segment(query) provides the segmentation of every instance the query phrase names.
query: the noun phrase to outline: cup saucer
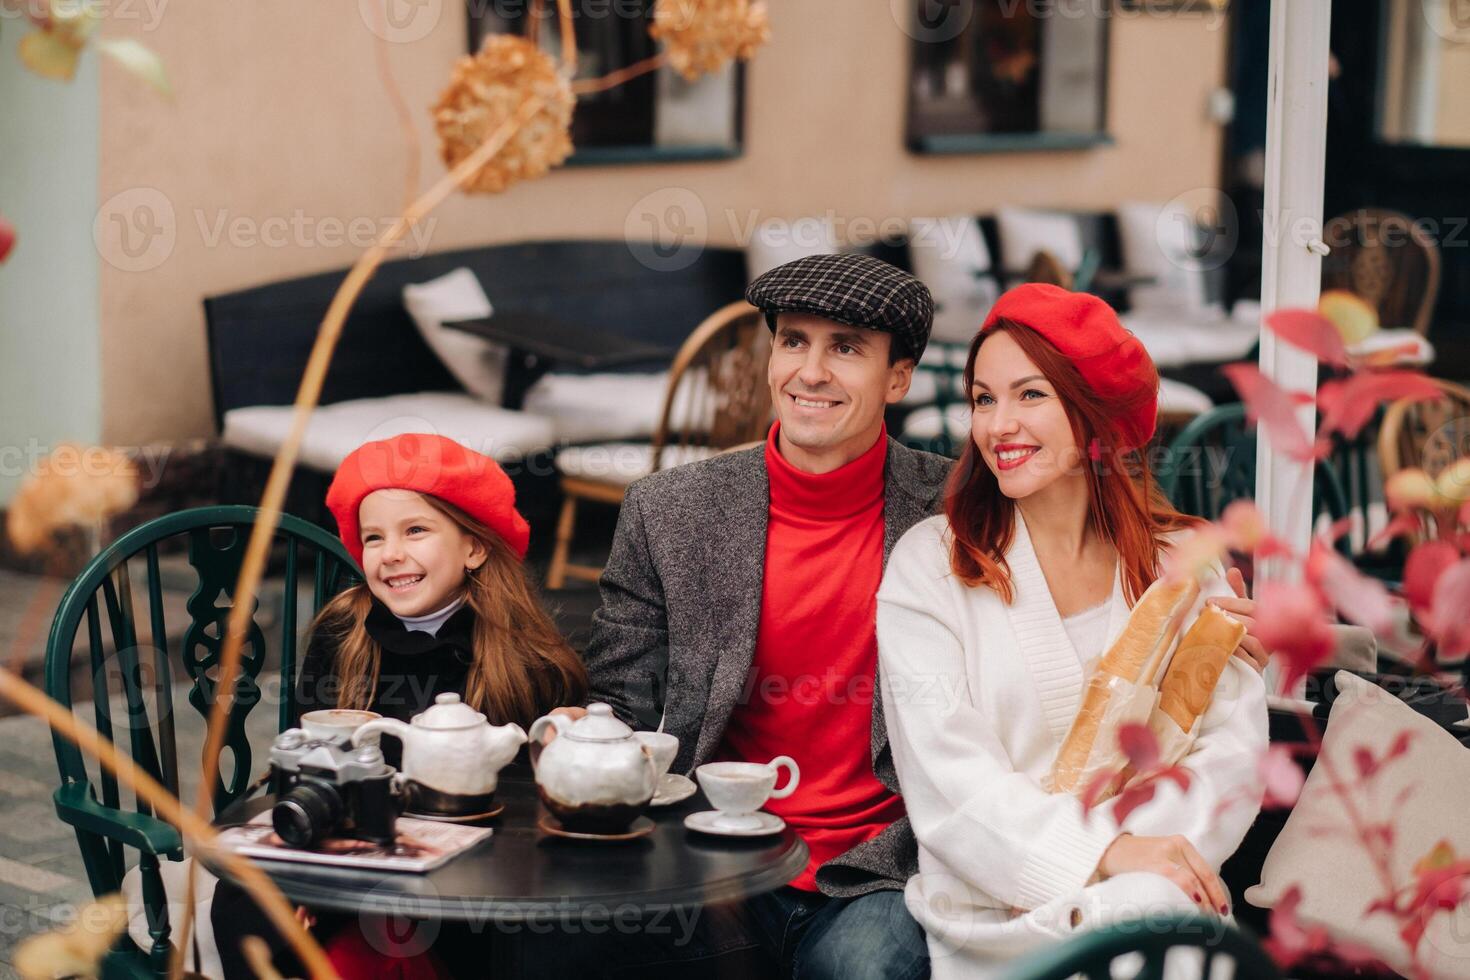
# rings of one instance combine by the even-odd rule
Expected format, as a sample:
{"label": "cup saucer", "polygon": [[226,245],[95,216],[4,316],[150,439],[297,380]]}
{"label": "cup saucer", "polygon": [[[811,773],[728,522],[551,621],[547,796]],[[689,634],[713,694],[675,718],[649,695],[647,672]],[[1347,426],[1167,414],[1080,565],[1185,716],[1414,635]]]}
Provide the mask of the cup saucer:
{"label": "cup saucer", "polygon": [[[783,819],[773,814],[761,811],[752,814],[749,823],[733,824],[729,816],[716,809],[689,814],[684,820],[684,824],[687,829],[714,835],[736,837],[750,837],[765,836],[782,831],[786,825]],[[745,821],[747,817],[741,816],[738,820]]]}
{"label": "cup saucer", "polygon": [[558,837],[577,840],[615,842],[635,840],[651,834],[657,825],[647,817],[639,817],[634,820],[626,832],[611,834],[590,833],[567,830],[555,817],[545,814],[538,819],[538,827],[545,833]]}
{"label": "cup saucer", "polygon": [[661,777],[654,796],[650,802],[650,806],[665,806],[680,802],[686,799],[697,791],[697,785],[687,777],[676,773],[668,773]]}
{"label": "cup saucer", "polygon": [[407,811],[403,812],[402,816],[410,818],[436,822],[460,824],[468,824],[491,819],[502,814],[506,805],[502,802],[496,804],[483,813],[455,816]]}

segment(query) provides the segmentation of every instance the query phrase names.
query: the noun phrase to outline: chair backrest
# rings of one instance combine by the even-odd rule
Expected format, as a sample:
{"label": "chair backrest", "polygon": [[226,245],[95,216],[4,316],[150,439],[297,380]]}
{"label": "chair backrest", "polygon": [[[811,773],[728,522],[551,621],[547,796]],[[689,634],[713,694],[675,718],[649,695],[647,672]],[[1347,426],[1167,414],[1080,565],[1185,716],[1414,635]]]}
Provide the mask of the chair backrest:
{"label": "chair backrest", "polygon": [[1384,479],[1405,468],[1420,467],[1434,476],[1455,459],[1470,455],[1470,388],[1440,379],[1429,379],[1444,392],[1444,399],[1432,401],[1397,401],[1386,407],[1379,433],[1379,455]]}
{"label": "chair backrest", "polygon": [[[1224,960],[1234,968],[1219,971],[1220,975],[1255,980],[1278,980],[1281,975],[1273,960],[1253,939],[1220,920],[1185,914],[1122,922],[1087,932],[1023,959],[1006,974],[1008,980],[1061,980],[1078,975],[1094,980],[1112,980],[1114,963],[1125,956],[1132,960],[1125,975],[1156,980],[1179,971],[1180,975],[1213,978],[1219,961]],[[1165,962],[1175,950],[1174,959],[1189,955],[1196,964],[1187,970],[1165,972]]]}
{"label": "chair backrest", "polygon": [[1421,335],[1427,334],[1440,284],[1441,260],[1436,242],[1406,214],[1384,209],[1362,208],[1333,218],[1325,227],[1325,237],[1333,252],[1322,261],[1322,289],[1344,289],[1354,293],[1378,310],[1380,322],[1386,327],[1411,327]]}
{"label": "chair backrest", "polygon": [[[46,649],[45,680],[47,695],[70,708],[75,694],[90,695],[96,730],[128,750],[138,765],[177,796],[180,788],[172,699],[174,664],[180,663],[190,683],[188,702],[205,717],[214,701],[216,673],[237,578],[257,509],[246,505],[196,508],[167,515],[130,530],[96,556],[72,583],[59,604]],[[297,657],[297,634],[328,599],[361,574],[339,540],[326,531],[290,515],[282,515],[273,555],[280,564],[282,591],[277,640],[269,650],[262,625],[252,617],[225,743],[233,770],[229,779],[215,784],[216,813],[246,792],[251,771],[251,751],[244,727],[247,714],[261,701],[260,675],[270,653],[278,655],[281,680],[278,724],[282,730],[295,722],[293,688]],[[84,783],[103,807],[124,812],[116,777],[103,769],[93,778],[78,747],[53,731],[53,741],[63,784]],[[165,580],[176,576],[193,589],[186,602],[188,618],[181,642],[171,645],[165,606]],[[88,868],[94,883],[122,877],[123,853],[115,841],[106,841],[108,868]],[[91,684],[73,676],[74,650],[84,649]],[[310,583],[313,605],[308,615],[298,614],[299,589]],[[169,547],[181,543],[189,572],[176,568]],[[111,700],[118,688],[126,717],[114,719]],[[139,610],[133,580],[140,563],[144,589]],[[137,812],[152,815],[147,804],[138,799]],[[100,853],[83,845],[84,857]]]}
{"label": "chair backrest", "polygon": [[[1255,428],[1247,424],[1244,404],[1234,403],[1217,407],[1195,418],[1171,441],[1156,475],[1162,491],[1181,512],[1215,520],[1233,500],[1255,497],[1257,442]],[[1314,514],[1326,513],[1334,521],[1348,514],[1348,504],[1340,479],[1330,463],[1323,461],[1317,464],[1314,484]]]}
{"label": "chair backrest", "polygon": [[660,420],[652,440],[654,469],[688,457],[676,450],[708,450],[717,452],[760,439],[769,428],[772,410],[766,373],[772,335],[760,311],[743,300],[730,303],[708,316],[685,341],[674,360]]}

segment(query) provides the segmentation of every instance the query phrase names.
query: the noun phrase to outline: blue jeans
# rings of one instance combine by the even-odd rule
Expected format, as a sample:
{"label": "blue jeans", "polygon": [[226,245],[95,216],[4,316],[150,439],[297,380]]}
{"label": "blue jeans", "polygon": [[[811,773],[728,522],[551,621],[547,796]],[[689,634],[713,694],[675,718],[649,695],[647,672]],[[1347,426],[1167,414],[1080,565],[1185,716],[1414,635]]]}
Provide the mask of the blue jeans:
{"label": "blue jeans", "polygon": [[762,945],[780,965],[783,976],[796,980],[915,980],[929,976],[929,957],[924,931],[906,910],[902,891],[884,890],[850,899],[835,899],[789,887],[748,900],[745,905]]}

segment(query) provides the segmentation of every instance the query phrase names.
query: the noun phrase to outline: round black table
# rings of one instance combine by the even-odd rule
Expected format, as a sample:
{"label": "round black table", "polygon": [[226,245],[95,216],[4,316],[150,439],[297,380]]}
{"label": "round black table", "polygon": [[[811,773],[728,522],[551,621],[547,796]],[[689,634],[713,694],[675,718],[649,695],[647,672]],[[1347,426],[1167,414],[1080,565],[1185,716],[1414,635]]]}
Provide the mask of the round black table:
{"label": "round black table", "polygon": [[[537,828],[543,812],[534,784],[527,776],[502,774],[496,797],[506,810],[486,824],[495,830],[487,840],[428,873],[383,872],[269,861],[258,862],[288,899],[316,909],[352,913],[375,912],[420,918],[503,923],[663,913],[673,908],[728,902],[775,890],[794,878],[807,863],[808,848],[789,827],[777,835],[755,838],[714,837],[685,829],[684,816],[709,807],[701,792],[678,804],[645,810],[656,826],[649,836],[624,842],[593,842],[554,837]],[[219,825],[243,823],[273,803],[272,796],[239,801],[219,815]]]}

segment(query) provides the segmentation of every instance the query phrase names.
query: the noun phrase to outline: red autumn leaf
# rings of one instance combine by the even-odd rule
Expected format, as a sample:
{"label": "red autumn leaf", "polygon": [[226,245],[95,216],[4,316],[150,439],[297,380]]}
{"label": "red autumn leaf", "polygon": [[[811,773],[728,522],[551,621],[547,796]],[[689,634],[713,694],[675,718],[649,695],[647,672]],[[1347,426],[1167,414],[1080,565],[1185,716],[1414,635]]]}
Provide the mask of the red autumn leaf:
{"label": "red autumn leaf", "polygon": [[1393,632],[1396,619],[1393,601],[1386,586],[1379,580],[1363,574],[1337,551],[1319,541],[1313,542],[1305,568],[1306,577],[1341,617],[1352,623],[1369,628],[1377,635],[1387,635]]}
{"label": "red autumn leaf", "polygon": [[1282,340],[1314,356],[1320,362],[1335,367],[1347,367],[1348,356],[1341,333],[1332,321],[1312,310],[1302,309],[1279,309],[1264,317],[1264,325]]}
{"label": "red autumn leaf", "polygon": [[1354,438],[1371,419],[1380,403],[1408,398],[1418,401],[1442,398],[1444,393],[1422,372],[1400,370],[1361,372],[1341,381],[1326,381],[1319,387],[1317,401],[1321,414],[1318,436],[1319,446],[1334,433],[1340,432],[1349,439]]}
{"label": "red autumn leaf", "polygon": [[1353,758],[1360,778],[1366,780],[1371,778],[1377,770],[1378,764],[1369,748],[1365,746],[1357,746],[1353,752]]}
{"label": "red autumn leaf", "polygon": [[0,217],[0,262],[4,262],[10,253],[15,243],[16,233],[13,225],[1,215]]}
{"label": "red autumn leaf", "polygon": [[1437,654],[1441,658],[1456,658],[1470,651],[1470,597],[1470,559],[1464,559],[1451,566],[1440,575],[1434,585],[1430,611],[1424,618],[1426,628],[1438,644]]}
{"label": "red autumn leaf", "polygon": [[1085,786],[1080,798],[1083,808],[1084,819],[1100,803],[1112,798],[1121,784],[1124,775],[1120,773],[1104,772],[1098,774]]}
{"label": "red autumn leaf", "polygon": [[1147,773],[1159,765],[1160,749],[1156,736],[1146,724],[1135,723],[1121,725],[1118,732],[1119,745],[1135,771]]}
{"label": "red autumn leaf", "polygon": [[1396,737],[1384,759],[1385,762],[1391,761],[1400,757],[1408,751],[1413,739],[1413,733],[1407,729],[1400,732]]}
{"label": "red autumn leaf", "polygon": [[1327,618],[1327,613],[1316,591],[1307,585],[1268,580],[1259,587],[1256,600],[1255,634],[1265,647],[1279,657],[1285,668],[1284,681],[1288,689],[1299,679],[1329,658],[1335,646],[1336,640]]}
{"label": "red autumn leaf", "polygon": [[1436,585],[1441,575],[1459,560],[1459,552],[1453,545],[1442,541],[1427,541],[1415,546],[1407,557],[1404,568],[1402,590],[1414,613],[1422,615],[1430,609]]}
{"label": "red autumn leaf", "polygon": [[1277,744],[1270,746],[1258,761],[1258,773],[1264,786],[1263,806],[1267,808],[1289,808],[1296,803],[1306,778],[1301,768],[1284,745]]}
{"label": "red autumn leaf", "polygon": [[1121,827],[1133,810],[1152,800],[1156,791],[1156,784],[1152,779],[1134,783],[1126,789],[1119,795],[1113,811],[1115,823]]}
{"label": "red autumn leaf", "polygon": [[1254,365],[1246,363],[1229,364],[1221,369],[1236,390],[1245,405],[1248,419],[1264,428],[1274,449],[1302,462],[1314,460],[1315,451],[1298,418],[1299,393],[1288,392],[1280,388]]}
{"label": "red autumn leaf", "polygon": [[1394,515],[1386,526],[1376,534],[1367,542],[1366,549],[1372,552],[1394,538],[1402,536],[1413,536],[1419,534],[1422,529],[1422,523],[1418,514],[1411,511],[1403,511]]}

